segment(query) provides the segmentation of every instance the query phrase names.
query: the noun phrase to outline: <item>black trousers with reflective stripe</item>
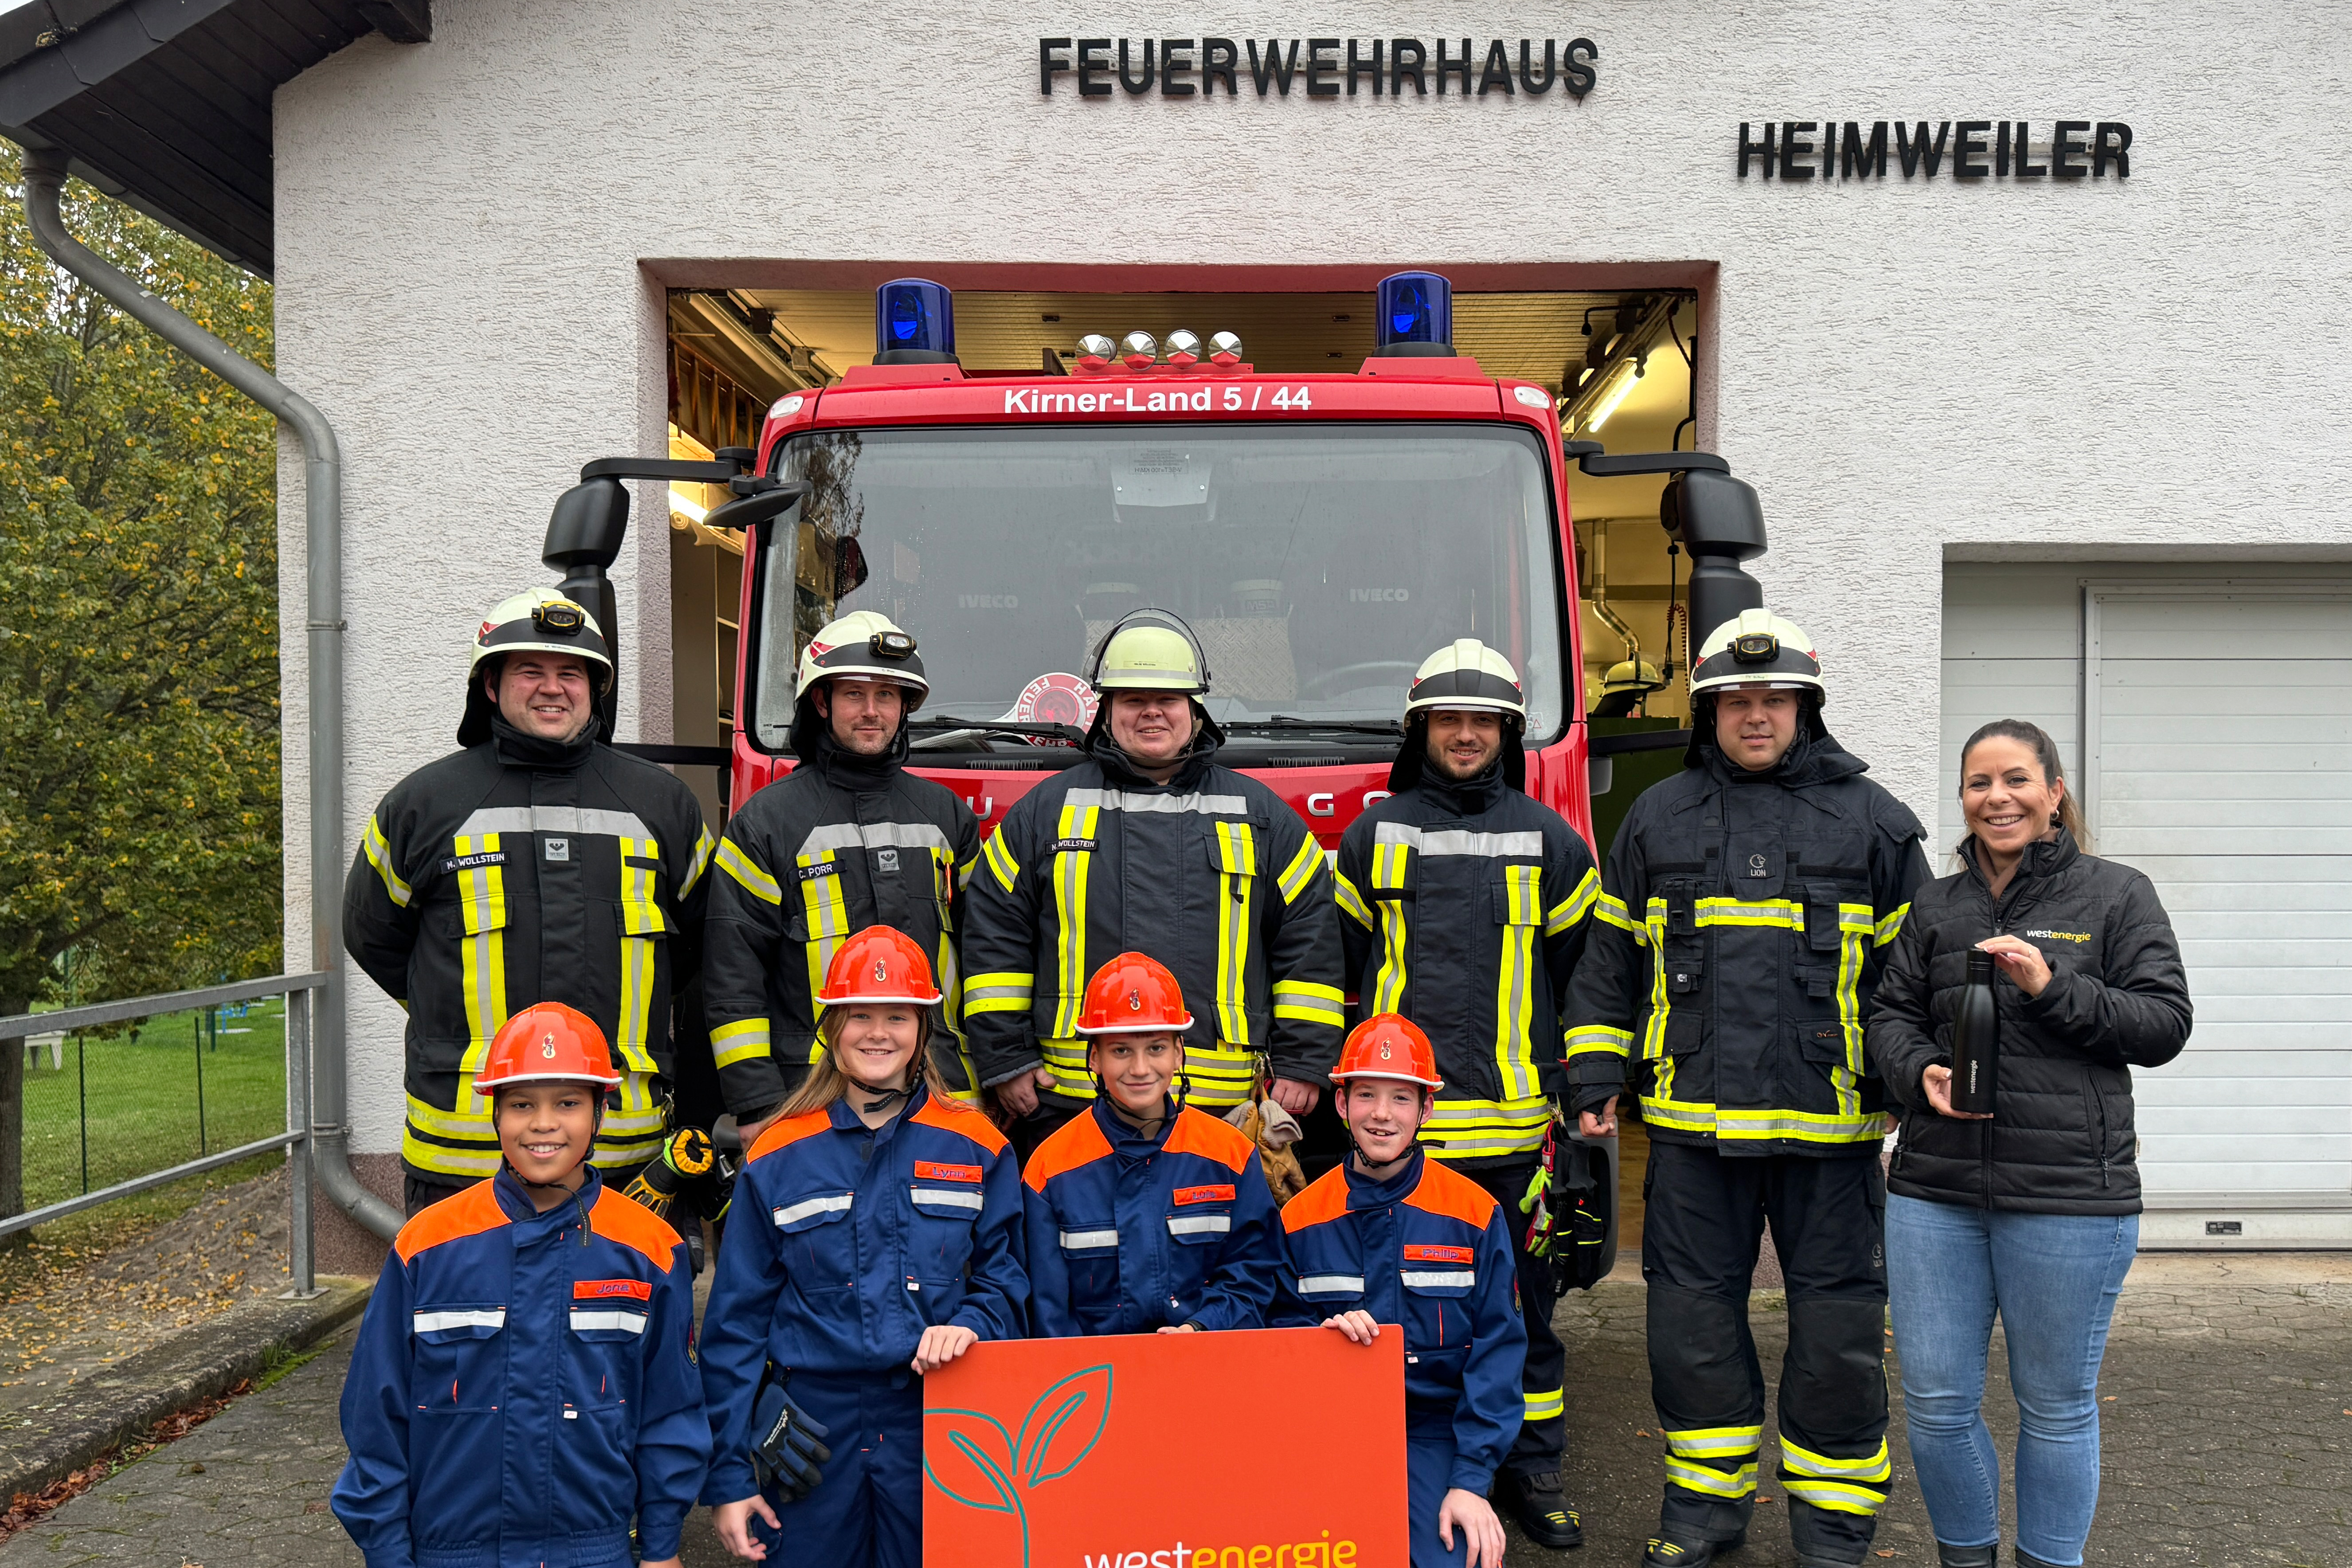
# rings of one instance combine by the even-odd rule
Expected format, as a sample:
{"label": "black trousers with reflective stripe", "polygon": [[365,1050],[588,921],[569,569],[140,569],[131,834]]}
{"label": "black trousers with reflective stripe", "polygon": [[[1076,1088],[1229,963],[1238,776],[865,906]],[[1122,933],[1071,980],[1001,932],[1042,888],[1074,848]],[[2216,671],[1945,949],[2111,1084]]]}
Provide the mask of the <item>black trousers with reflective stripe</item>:
{"label": "black trousers with reflective stripe", "polygon": [[1524,1163],[1458,1169],[1500,1203],[1511,1238],[1518,1281],[1518,1300],[1528,1338],[1522,1379],[1523,1395],[1560,1412],[1524,1423],[1500,1469],[1516,1476],[1549,1473],[1564,1468],[1567,1427],[1563,1403],[1565,1351],[1553,1328],[1552,1266],[1547,1259],[1531,1256],[1526,1249],[1527,1215],[1518,1206],[1540,1164],[1532,1158]]}
{"label": "black trousers with reflective stripe", "polygon": [[[1876,1152],[1824,1158],[1787,1155],[1726,1157],[1713,1148],[1653,1140],[1644,1184],[1643,1270],[1648,1286],[1648,1349],[1658,1418],[1666,1434],[1759,1426],[1764,1416],[1763,1376],[1747,1315],[1750,1282],[1768,1219],[1787,1289],[1789,1336],[1779,1390],[1778,1420],[1782,1439],[1832,1460],[1860,1460],[1878,1452],[1889,1420],[1885,1373],[1884,1175]],[[1870,1514],[1835,1513],[1807,1506],[1790,1509],[1792,1529],[1823,1538],[1812,1543],[1837,1561],[1860,1560],[1848,1550],[1868,1542],[1874,1521]],[[1668,1514],[1681,1502],[1696,1510],[1718,1500],[1668,1481]],[[1730,1474],[1755,1457],[1684,1459]],[[1791,1475],[1785,1448],[1780,1475],[1784,1489]]]}

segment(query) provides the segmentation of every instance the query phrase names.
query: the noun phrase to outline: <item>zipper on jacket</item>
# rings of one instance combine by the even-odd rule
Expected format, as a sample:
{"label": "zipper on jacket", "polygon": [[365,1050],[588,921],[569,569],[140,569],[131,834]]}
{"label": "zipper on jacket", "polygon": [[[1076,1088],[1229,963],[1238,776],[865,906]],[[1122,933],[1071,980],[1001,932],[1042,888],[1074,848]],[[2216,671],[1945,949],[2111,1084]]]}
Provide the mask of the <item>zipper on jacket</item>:
{"label": "zipper on jacket", "polygon": [[2090,1121],[2095,1132],[2101,1187],[2109,1188],[2109,1159],[2106,1147],[2107,1131],[2104,1100],[2095,1084],[2085,1080],[2083,1090],[2092,1104],[2094,1114]]}

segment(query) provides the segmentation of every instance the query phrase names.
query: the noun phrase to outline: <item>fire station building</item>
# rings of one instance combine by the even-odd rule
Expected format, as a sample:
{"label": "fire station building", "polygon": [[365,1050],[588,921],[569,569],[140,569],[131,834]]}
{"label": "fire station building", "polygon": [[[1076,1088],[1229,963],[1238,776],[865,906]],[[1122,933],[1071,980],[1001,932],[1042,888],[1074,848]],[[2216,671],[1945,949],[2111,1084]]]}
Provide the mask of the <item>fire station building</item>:
{"label": "fire station building", "polygon": [[[2136,15],[2000,1],[1976,11],[1801,0],[1757,11],[1690,3],[1233,8],[833,7],[757,0],[21,0],[0,13],[0,130],[276,282],[278,374],[331,422],[343,454],[344,852],[388,787],[453,743],[471,636],[484,607],[538,583],[549,506],[597,457],[709,455],[755,442],[768,411],[874,359],[877,285],[915,276],[946,286],[967,371],[1071,371],[1092,334],[1233,332],[1259,371],[1353,374],[1373,348],[1375,281],[1409,267],[1450,279],[1458,351],[1554,398],[1569,435],[1611,451],[1712,450],[1761,494],[1770,549],[1748,567],[1819,646],[1832,731],[1930,826],[1937,871],[1951,868],[1958,742],[1990,718],[2028,717],[2056,734],[2101,852],[2152,876],[2183,938],[2198,1014],[2186,1054],[2137,1081],[2150,1247],[2352,1245],[2352,303],[2347,79],[2341,26],[2316,0]],[[1212,559],[1203,461],[1177,449],[1135,456],[1114,511],[1142,542],[1116,548],[996,528],[995,479],[902,468],[898,501],[874,488],[857,559],[926,645],[953,650],[972,715],[1007,713],[1092,628],[1187,572],[1240,695],[1394,713],[1412,665],[1466,626],[1451,542],[1500,490],[1464,457],[1412,514]],[[1555,575],[1476,614],[1547,616],[1553,733],[1585,712],[1668,729],[1685,717],[1688,559],[1667,553],[1657,476],[1591,479],[1571,468]],[[707,748],[772,717],[734,711],[745,542],[707,521],[725,489],[642,483],[616,565],[621,739]],[[289,439],[282,474],[289,967],[310,967],[303,463]],[[350,1121],[362,1174],[390,1191],[403,1112],[400,1010],[362,979],[349,998]],[[786,624],[845,597],[855,520],[834,521],[832,573],[784,585]],[[1603,834],[1650,773],[1626,759],[1597,806]],[[1040,447],[1001,480],[1043,493],[1059,471]],[[1329,473],[1372,494],[1397,452]],[[683,766],[716,824],[716,771]],[[920,537],[883,519],[900,501],[925,518]],[[1038,440],[1061,415],[1008,410]]]}

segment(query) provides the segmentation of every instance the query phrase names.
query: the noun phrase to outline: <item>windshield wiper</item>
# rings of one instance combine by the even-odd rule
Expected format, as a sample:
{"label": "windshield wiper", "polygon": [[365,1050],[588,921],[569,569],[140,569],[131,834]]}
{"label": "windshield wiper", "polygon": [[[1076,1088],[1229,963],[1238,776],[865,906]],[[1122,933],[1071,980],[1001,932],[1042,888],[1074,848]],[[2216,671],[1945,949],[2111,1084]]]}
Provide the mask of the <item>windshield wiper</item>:
{"label": "windshield wiper", "polygon": [[1276,714],[1264,720],[1222,721],[1220,727],[1230,733],[1276,733],[1327,732],[1368,734],[1398,737],[1403,733],[1402,724],[1395,721],[1356,721],[1312,719]]}
{"label": "windshield wiper", "polygon": [[932,738],[939,739],[955,731],[975,731],[982,733],[1063,740],[1076,745],[1084,742],[1087,732],[1068,725],[1050,723],[1030,723],[937,715],[908,720],[907,726],[909,730],[938,731]]}

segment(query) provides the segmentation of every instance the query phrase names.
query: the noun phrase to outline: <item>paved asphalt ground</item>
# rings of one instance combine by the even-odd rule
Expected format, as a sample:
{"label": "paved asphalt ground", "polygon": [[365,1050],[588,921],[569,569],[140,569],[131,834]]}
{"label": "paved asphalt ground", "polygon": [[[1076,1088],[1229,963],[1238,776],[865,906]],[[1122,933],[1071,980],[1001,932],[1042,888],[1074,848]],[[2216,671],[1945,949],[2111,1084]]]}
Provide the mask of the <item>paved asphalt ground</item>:
{"label": "paved asphalt ground", "polygon": [[[2131,1277],[2105,1370],[2105,1488],[2086,1562],[2100,1568],[2352,1568],[2352,1257],[2336,1255],[2143,1258]],[[334,1407],[347,1360],[347,1337],[265,1391],[247,1397],[194,1433],[110,1479],[0,1548],[0,1568],[98,1563],[158,1568],[316,1568],[361,1563],[325,1504],[342,1457]],[[1641,1284],[1615,1279],[1563,1303],[1559,1322],[1570,1346],[1576,1496],[1586,1511],[1591,1542],[1579,1553],[1546,1554],[1514,1538],[1510,1563],[1622,1568],[1636,1563],[1656,1504],[1659,1447],[1647,1394]],[[1936,1556],[1902,1438],[1898,1385],[1895,1493],[1878,1538],[1890,1565],[1932,1564]],[[1749,1544],[1727,1568],[1786,1568],[1791,1561],[1771,1484]],[[1778,1296],[1763,1294],[1756,1301],[1757,1340],[1773,1367],[1785,1340]],[[695,1568],[728,1563],[699,1512],[690,1524],[685,1561]],[[1997,1352],[1989,1405],[2004,1454],[2016,1426]],[[1324,1438],[1302,1422],[1299,1441]]]}

